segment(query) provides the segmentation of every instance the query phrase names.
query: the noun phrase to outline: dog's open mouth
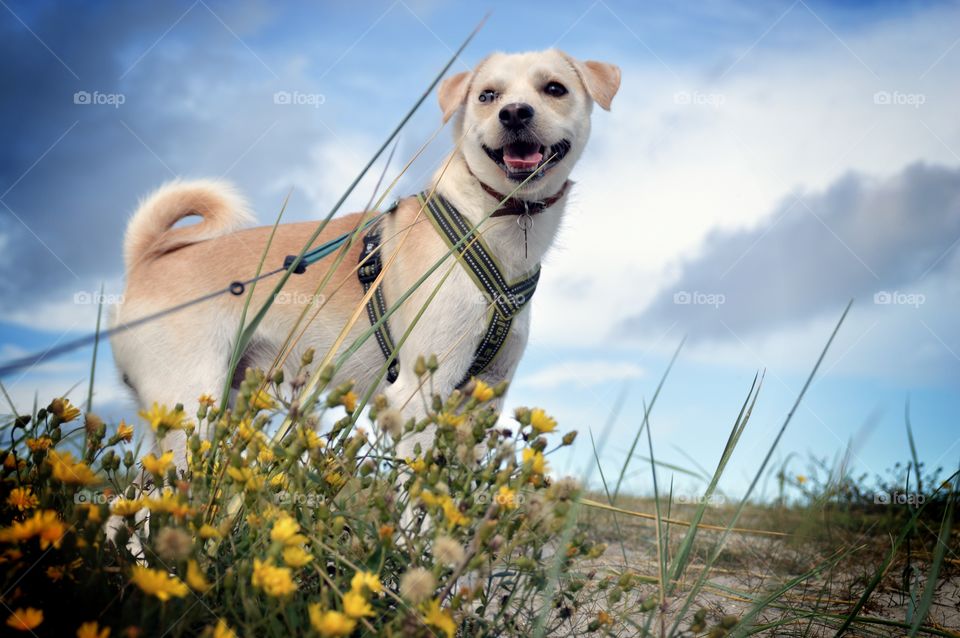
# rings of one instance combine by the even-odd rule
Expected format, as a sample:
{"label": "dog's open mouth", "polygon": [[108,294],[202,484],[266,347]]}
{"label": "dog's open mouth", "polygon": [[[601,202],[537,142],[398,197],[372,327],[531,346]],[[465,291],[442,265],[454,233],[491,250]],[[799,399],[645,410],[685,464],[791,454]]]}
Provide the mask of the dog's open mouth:
{"label": "dog's open mouth", "polygon": [[555,144],[548,147],[535,142],[519,141],[508,144],[498,149],[492,149],[484,145],[484,150],[487,154],[505,173],[508,178],[515,181],[523,181],[536,172],[534,179],[539,178],[563,159],[572,146],[568,140],[561,140]]}

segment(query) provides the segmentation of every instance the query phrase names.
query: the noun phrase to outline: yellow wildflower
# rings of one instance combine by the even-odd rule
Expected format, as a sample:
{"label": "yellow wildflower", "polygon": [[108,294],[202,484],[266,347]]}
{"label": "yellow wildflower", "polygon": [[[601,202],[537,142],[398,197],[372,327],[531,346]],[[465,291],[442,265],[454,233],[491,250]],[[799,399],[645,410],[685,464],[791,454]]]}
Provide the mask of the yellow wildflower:
{"label": "yellow wildflower", "polygon": [[189,590],[186,584],[162,570],[148,568],[137,564],[132,569],[131,582],[138,586],[144,593],[155,597],[164,602],[174,597],[183,598],[188,594]]}
{"label": "yellow wildflower", "polygon": [[530,414],[530,424],[536,434],[543,434],[553,432],[557,426],[556,420],[547,415],[544,410],[535,407]]}
{"label": "yellow wildflower", "polygon": [[54,399],[48,407],[48,411],[58,417],[61,422],[69,422],[77,418],[80,414],[80,410],[71,404],[69,400],[65,398]]}
{"label": "yellow wildflower", "polygon": [[30,607],[26,608],[19,608],[12,612],[6,623],[6,625],[18,631],[31,631],[42,623],[44,618],[42,610]]}
{"label": "yellow wildflower", "polygon": [[46,450],[52,446],[53,442],[51,438],[47,436],[43,436],[37,439],[29,438],[25,441],[27,446],[31,452],[36,452]]}
{"label": "yellow wildflower", "polygon": [[0,530],[0,542],[18,543],[37,536],[39,540],[41,549],[45,549],[50,546],[59,549],[62,540],[68,530],[55,511],[47,510],[35,512],[32,518],[19,522],[15,522],[11,527]]}
{"label": "yellow wildflower", "polygon": [[192,559],[188,561],[186,577],[187,582],[191,588],[200,593],[204,593],[211,588],[211,584],[208,582],[196,561]]}
{"label": "yellow wildflower", "polygon": [[202,440],[200,443],[199,454],[202,456],[206,455],[210,450],[212,446],[211,441],[207,440]]}
{"label": "yellow wildflower", "polygon": [[324,447],[325,443],[320,437],[316,431],[311,428],[303,430],[303,437],[305,445],[308,450],[312,450]]}
{"label": "yellow wildflower", "polygon": [[296,546],[285,547],[282,551],[283,560],[285,564],[293,568],[299,568],[304,566],[313,560],[313,556],[302,547]]}
{"label": "yellow wildflower", "polygon": [[340,398],[340,402],[345,408],[348,413],[352,413],[356,408],[358,398],[356,394],[351,390],[343,394]]}
{"label": "yellow wildflower", "polygon": [[75,460],[70,452],[65,452],[61,453],[53,449],[48,452],[47,460],[52,467],[52,474],[54,479],[64,483],[86,485],[97,483],[99,480],[94,472],[85,463]]}
{"label": "yellow wildflower", "polygon": [[258,462],[262,465],[267,465],[275,460],[275,455],[273,451],[268,446],[264,446],[259,449],[257,456]]}
{"label": "yellow wildflower", "polygon": [[252,468],[237,468],[232,466],[227,468],[227,474],[237,482],[243,484],[245,488],[250,491],[255,491],[260,489],[264,483],[264,478],[256,473]]}
{"label": "yellow wildflower", "polygon": [[116,435],[118,439],[127,442],[131,442],[134,432],[134,428],[123,421],[122,420],[118,426]]}
{"label": "yellow wildflower", "polygon": [[440,506],[450,529],[457,525],[463,525],[467,524],[469,520],[459,509],[450,496],[446,495],[437,496],[428,491],[424,491],[419,497],[427,506]]}
{"label": "yellow wildflower", "polygon": [[491,400],[494,396],[494,391],[488,384],[481,380],[477,379],[475,382],[474,388],[472,394],[473,399],[479,402],[486,402]]}
{"label": "yellow wildflower", "polygon": [[273,398],[264,390],[258,390],[250,396],[249,406],[256,411],[273,409],[277,405]]}
{"label": "yellow wildflower", "polygon": [[528,447],[523,449],[522,456],[523,464],[528,467],[536,474],[544,474],[546,470],[546,462],[542,453],[541,452]]}
{"label": "yellow wildflower", "polygon": [[205,540],[213,538],[220,538],[220,532],[216,528],[211,525],[207,524],[203,524],[198,531],[201,538]]}
{"label": "yellow wildflower", "polygon": [[101,518],[101,514],[100,507],[94,504],[88,504],[80,504],[78,509],[84,509],[87,514],[87,520],[90,522],[96,523],[100,522]]}
{"label": "yellow wildflower", "polygon": [[807,481],[807,477],[804,475],[797,475],[796,479],[798,484],[800,485],[804,485]]}
{"label": "yellow wildflower", "polygon": [[76,633],[77,638],[108,638],[110,634],[110,627],[100,628],[96,621],[90,621],[82,624]]}
{"label": "yellow wildflower", "polygon": [[448,426],[454,428],[458,427],[464,423],[466,419],[466,415],[462,414],[455,414],[447,412],[441,412],[437,418],[438,424],[442,426]]}
{"label": "yellow wildflower", "polygon": [[411,459],[407,458],[405,462],[412,471],[417,474],[423,473],[427,467],[425,460],[422,458]]}
{"label": "yellow wildflower", "polygon": [[496,502],[501,506],[507,509],[517,509],[516,492],[505,485],[500,487],[495,497]]}
{"label": "yellow wildflower", "polygon": [[188,421],[182,410],[169,410],[166,406],[162,406],[155,402],[149,411],[142,410],[138,413],[140,417],[147,421],[154,431],[179,430],[183,429],[188,425]]}
{"label": "yellow wildflower", "polygon": [[111,512],[116,515],[121,517],[132,516],[145,507],[144,502],[140,499],[117,498],[111,505]]}
{"label": "yellow wildflower", "polygon": [[325,638],[335,638],[349,636],[353,631],[356,626],[356,621],[341,612],[333,611],[322,611],[319,603],[315,603],[310,605],[308,609],[311,625]]}
{"label": "yellow wildflower", "polygon": [[152,453],[142,458],[141,463],[144,469],[153,474],[162,476],[173,463],[173,451],[169,451],[164,453],[158,458]]}
{"label": "yellow wildflower", "polygon": [[365,587],[374,593],[382,593],[383,587],[379,577],[374,572],[360,571],[351,578],[351,590],[361,592]]}
{"label": "yellow wildflower", "polygon": [[298,522],[289,515],[285,514],[279,517],[274,523],[271,530],[271,541],[278,542],[284,544],[289,544],[294,539],[299,536],[300,526]]}
{"label": "yellow wildflower", "polygon": [[158,513],[168,513],[178,519],[183,518],[194,513],[194,509],[186,503],[182,502],[176,493],[170,489],[166,489],[162,491],[160,498],[156,498],[152,497],[145,499],[145,505],[151,512]]}
{"label": "yellow wildflower", "polygon": [[38,499],[32,492],[30,487],[20,488],[22,487],[13,488],[7,499],[7,504],[18,509],[20,512],[28,509],[32,509],[38,505]]}
{"label": "yellow wildflower", "polygon": [[296,591],[297,587],[292,578],[291,569],[284,567],[276,567],[269,561],[263,562],[255,558],[252,579],[252,585],[261,589],[270,596],[279,597],[289,595]]}
{"label": "yellow wildflower", "polygon": [[357,619],[367,616],[374,616],[375,614],[373,609],[362,593],[355,591],[351,591],[344,594],[343,601],[344,613],[349,617]]}
{"label": "yellow wildflower", "polygon": [[449,612],[441,608],[439,599],[434,599],[423,607],[424,619],[425,623],[443,632],[449,638],[453,638],[456,632],[457,626]]}
{"label": "yellow wildflower", "polygon": [[198,399],[198,404],[209,407],[216,404],[216,399],[209,394],[204,393]]}
{"label": "yellow wildflower", "polygon": [[224,620],[220,619],[213,631],[213,638],[237,638],[236,634]]}
{"label": "yellow wildflower", "polygon": [[347,482],[347,478],[343,473],[335,471],[331,471],[324,475],[324,480],[330,485],[335,488],[341,487]]}

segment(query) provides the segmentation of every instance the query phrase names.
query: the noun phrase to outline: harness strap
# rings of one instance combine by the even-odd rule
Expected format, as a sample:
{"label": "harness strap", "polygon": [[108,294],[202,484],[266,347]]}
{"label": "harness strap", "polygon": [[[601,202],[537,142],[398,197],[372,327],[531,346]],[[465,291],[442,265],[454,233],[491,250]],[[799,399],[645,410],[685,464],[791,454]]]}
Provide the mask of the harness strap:
{"label": "harness strap", "polygon": [[[450,202],[435,192],[432,196],[423,192],[416,195],[418,202],[448,247],[455,249],[457,258],[468,274],[491,304],[487,328],[475,351],[473,359],[463,378],[455,386],[461,387],[487,369],[502,349],[509,335],[513,320],[532,298],[538,284],[540,273],[539,263],[531,275],[511,284],[505,279],[500,265],[480,236],[472,230],[472,225]],[[380,224],[375,224],[365,237],[358,273],[358,278],[366,294],[382,270]],[[374,333],[384,358],[389,362],[386,378],[389,383],[395,382],[399,374],[399,358],[386,321],[383,321]],[[388,312],[381,285],[376,287],[366,306],[371,325],[377,324]],[[396,203],[385,214],[397,209]]]}
{"label": "harness strap", "polygon": [[[360,258],[361,265],[358,271],[358,277],[365,294],[382,271],[381,251],[379,249],[381,243],[380,228],[377,226],[365,236]],[[387,322],[383,321],[375,331],[375,338],[385,358],[389,362],[386,378],[389,383],[395,382],[399,373],[399,358],[395,356],[396,350]],[[371,325],[375,325],[388,312],[382,289],[382,285],[378,285],[366,305],[367,313]]]}
{"label": "harness strap", "polygon": [[471,225],[448,200],[435,192],[432,197],[425,193],[418,194],[418,201],[424,208],[435,227],[448,246],[455,249],[462,265],[492,305],[487,329],[476,350],[471,364],[466,373],[456,387],[460,387],[487,369],[499,353],[508,338],[514,317],[527,305],[536,289],[540,274],[539,264],[529,276],[511,284],[506,281],[499,264],[480,236],[471,230]]}

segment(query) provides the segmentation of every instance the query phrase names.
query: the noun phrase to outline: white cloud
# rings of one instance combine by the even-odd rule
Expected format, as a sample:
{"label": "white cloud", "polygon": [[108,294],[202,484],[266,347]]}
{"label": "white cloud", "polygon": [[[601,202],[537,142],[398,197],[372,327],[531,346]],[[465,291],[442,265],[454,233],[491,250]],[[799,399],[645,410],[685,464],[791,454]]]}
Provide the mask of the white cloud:
{"label": "white cloud", "polygon": [[[895,22],[879,22],[838,40],[799,5],[774,30],[727,73],[715,81],[717,70],[671,64],[676,76],[655,65],[624,64],[622,93],[615,98],[612,112],[595,111],[593,139],[574,176],[578,181],[558,249],[549,257],[534,305],[533,333],[541,342],[588,347],[622,341],[614,330],[626,316],[639,314],[680,276],[680,261],[696,257],[712,231],[753,228],[767,219],[788,196],[823,189],[851,169],[884,179],[916,161],[952,166],[960,162],[960,127],[954,113],[960,94],[950,56],[933,65],[955,40],[956,8],[938,7]],[[922,106],[874,103],[877,91],[925,96]],[[780,29],[791,30],[792,47],[770,47]],[[672,348],[680,335],[667,332],[664,349]]]}
{"label": "white cloud", "polygon": [[519,379],[516,385],[529,386],[542,389],[560,388],[571,385],[581,387],[588,387],[607,383],[614,381],[642,377],[646,373],[640,366],[626,362],[598,360],[588,361],[568,361],[546,366]]}

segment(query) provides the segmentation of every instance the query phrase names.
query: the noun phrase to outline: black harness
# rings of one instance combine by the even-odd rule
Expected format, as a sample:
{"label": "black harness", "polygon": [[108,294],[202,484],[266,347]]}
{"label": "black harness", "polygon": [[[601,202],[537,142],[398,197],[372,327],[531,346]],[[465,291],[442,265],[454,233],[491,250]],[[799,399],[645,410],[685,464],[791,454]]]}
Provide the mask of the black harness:
{"label": "black harness", "polygon": [[[448,247],[455,249],[458,260],[490,303],[487,328],[475,352],[470,366],[456,387],[460,387],[487,369],[499,353],[507,339],[514,319],[530,300],[535,292],[540,274],[539,264],[530,275],[516,282],[507,282],[497,261],[478,234],[471,230],[472,226],[447,199],[435,192],[432,196],[421,192],[415,197]],[[378,223],[365,237],[358,277],[366,293],[383,269],[380,253],[381,230]],[[376,330],[376,340],[388,364],[387,379],[391,384],[398,378],[399,362],[395,345],[385,320]],[[367,313],[371,324],[375,324],[388,312],[381,286],[377,286],[367,304]],[[399,204],[394,204],[389,212],[395,210]]]}

